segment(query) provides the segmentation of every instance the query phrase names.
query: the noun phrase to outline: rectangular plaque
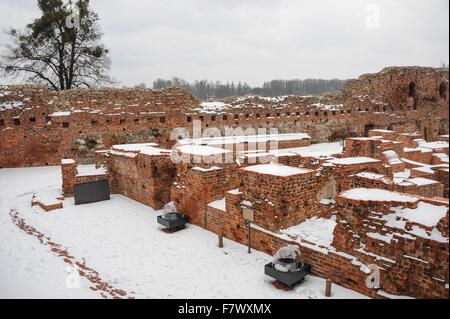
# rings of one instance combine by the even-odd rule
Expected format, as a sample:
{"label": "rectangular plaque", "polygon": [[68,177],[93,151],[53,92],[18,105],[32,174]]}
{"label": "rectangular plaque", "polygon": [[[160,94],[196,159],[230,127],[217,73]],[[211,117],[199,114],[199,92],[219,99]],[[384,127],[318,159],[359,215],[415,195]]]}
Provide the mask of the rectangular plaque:
{"label": "rectangular plaque", "polygon": [[246,207],[242,207],[242,214],[244,219],[251,222],[254,222],[254,213],[253,209],[248,208]]}
{"label": "rectangular plaque", "polygon": [[75,205],[85,204],[97,202],[110,199],[110,194],[109,185],[107,180],[103,180],[101,181],[91,182],[87,183],[77,184],[74,185],[74,191]]}

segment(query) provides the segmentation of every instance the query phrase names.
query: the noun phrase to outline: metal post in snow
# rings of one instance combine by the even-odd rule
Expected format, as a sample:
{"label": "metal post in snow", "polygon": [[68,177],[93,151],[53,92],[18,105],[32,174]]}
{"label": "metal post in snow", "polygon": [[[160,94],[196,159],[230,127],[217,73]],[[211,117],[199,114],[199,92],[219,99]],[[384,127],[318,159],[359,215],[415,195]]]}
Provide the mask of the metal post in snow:
{"label": "metal post in snow", "polygon": [[331,291],[332,283],[330,279],[327,279],[326,282],[325,296],[327,297],[331,297]]}
{"label": "metal post in snow", "polygon": [[219,234],[218,236],[219,240],[219,248],[223,248],[223,234]]}
{"label": "metal post in snow", "polygon": [[250,221],[247,221],[248,229],[248,252],[250,255],[251,251],[251,241],[250,232],[251,228],[250,225]]}

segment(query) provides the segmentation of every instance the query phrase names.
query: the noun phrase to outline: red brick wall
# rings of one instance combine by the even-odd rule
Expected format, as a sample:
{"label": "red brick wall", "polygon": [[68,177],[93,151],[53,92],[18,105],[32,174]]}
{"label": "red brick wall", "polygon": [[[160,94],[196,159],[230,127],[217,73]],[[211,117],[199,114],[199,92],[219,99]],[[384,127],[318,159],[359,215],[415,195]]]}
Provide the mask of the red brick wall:
{"label": "red brick wall", "polygon": [[444,169],[438,169],[433,176],[434,178],[434,180],[438,181],[443,184],[443,189],[444,189],[443,193],[443,197],[448,198],[449,198],[449,171]]}
{"label": "red brick wall", "polygon": [[381,136],[384,138],[382,139],[391,140],[395,140],[395,138],[397,135],[398,134],[394,131],[380,130],[371,130],[368,132],[369,137]]}
{"label": "red brick wall", "polygon": [[[422,134],[425,126],[432,127],[432,135],[448,134],[448,72],[441,69],[407,67],[386,69],[379,73],[363,76],[355,80],[349,80],[343,92],[319,97],[286,97],[282,102],[273,102],[254,97],[248,97],[244,100],[233,98],[223,100],[232,105],[225,120],[222,114],[206,114],[198,112],[200,101],[182,89],[173,88],[157,91],[145,89],[78,89],[59,92],[50,91],[40,86],[9,86],[0,90],[4,94],[0,94],[0,105],[16,102],[23,103],[22,107],[0,108],[0,167],[12,167],[58,165],[61,158],[75,158],[80,164],[93,163],[95,150],[110,148],[114,144],[154,142],[170,147],[172,143],[169,139],[170,131],[176,127],[187,127],[192,131],[189,115],[191,122],[203,116],[202,127],[218,127],[223,131],[226,126],[244,125],[248,127],[277,127],[281,133],[307,131],[311,136],[313,142],[324,142],[340,134],[344,136],[363,135],[366,124],[385,129],[391,126],[397,130],[410,132],[419,130]],[[73,112],[68,116],[46,118],[53,112],[70,110],[69,106],[81,112]],[[342,105],[337,111],[322,110],[317,104]],[[408,87],[413,81],[416,86],[414,98],[408,96]],[[439,95],[439,86],[444,83],[444,98]]]}
{"label": "red brick wall", "polygon": [[378,159],[381,159],[381,150],[380,146],[382,142],[379,140],[361,140],[357,138],[347,138],[345,148],[344,157],[370,157]]}
{"label": "red brick wall", "polygon": [[[380,203],[376,202],[364,203],[360,201],[350,200],[340,197],[337,202],[338,206],[337,223],[334,233],[333,247],[358,257],[358,259],[370,264],[374,262],[385,269],[382,278],[382,287],[389,293],[413,296],[420,298],[448,298],[448,289],[445,289],[445,283],[448,283],[448,243],[442,243],[420,237],[408,238],[400,236],[401,230],[391,228],[374,216],[381,214],[384,215],[392,212],[390,207],[402,205],[385,201]],[[393,244],[388,245],[384,241],[367,236],[366,232],[374,232],[381,234],[394,233]],[[365,251],[394,261],[394,263],[382,260],[376,261],[370,255],[354,251],[364,243]]]}
{"label": "red brick wall", "polygon": [[417,195],[425,197],[443,197],[444,195],[445,186],[441,183],[436,183],[424,185],[418,185],[410,183],[411,185],[396,184],[390,179],[385,177],[384,181],[353,175],[346,178],[342,184],[342,190],[346,190],[354,188],[375,188],[388,190],[397,192]]}
{"label": "red brick wall", "polygon": [[62,181],[62,187],[64,196],[67,197],[73,196],[73,185],[79,184],[99,181],[104,180],[108,180],[110,188],[111,188],[110,178],[110,174],[95,175],[77,176],[78,172],[77,167],[77,163],[75,160],[73,163],[67,164],[61,163]]}
{"label": "red brick wall", "polygon": [[[211,202],[223,198],[225,191],[233,189],[238,186],[238,182],[236,168],[237,164],[233,163],[219,165],[214,163],[210,164],[203,163],[199,164],[185,163],[176,164],[176,177],[171,189],[171,198],[178,210],[188,215],[192,223],[200,225],[204,224],[202,213],[206,205]],[[220,167],[220,169],[205,172],[194,169],[196,167],[208,168],[215,167]]]}
{"label": "red brick wall", "polygon": [[170,201],[170,193],[176,170],[171,160],[169,155],[161,155],[153,156],[142,154],[137,154],[135,158],[125,156],[110,154],[108,161],[108,171],[111,175],[111,182],[114,193],[122,194],[137,201],[150,206],[155,209],[161,209],[164,205]]}
{"label": "red brick wall", "polygon": [[[432,164],[432,153],[434,152],[423,152],[420,150],[415,150],[413,151],[407,151],[403,152],[403,157],[409,160],[426,164]],[[406,164],[407,168],[411,168],[413,166],[410,164]]]}
{"label": "red brick wall", "polygon": [[[410,240],[400,237],[394,237],[398,242],[394,245],[381,245],[375,242],[361,230],[361,226],[369,211],[373,209],[387,211],[384,206],[377,207],[371,204],[370,208],[359,206],[355,208],[352,203],[344,202],[340,199],[338,209],[338,222],[334,232],[335,239],[332,245],[339,249],[337,253],[326,249],[322,249],[304,240],[299,243],[283,239],[274,234],[251,228],[251,247],[272,255],[281,247],[286,244],[294,244],[300,248],[303,261],[312,265],[312,274],[323,278],[327,278],[342,286],[359,292],[374,298],[382,298],[375,289],[368,288],[365,283],[368,273],[364,272],[361,263],[365,265],[376,264],[380,267],[381,283],[381,288],[389,294],[406,295],[422,298],[448,298],[448,289],[445,289],[445,282],[448,283],[448,260],[445,256],[448,252],[448,243],[444,244],[422,239]],[[247,226],[239,211],[239,204],[244,196],[227,194],[227,213],[211,207],[205,208],[204,217],[205,223],[201,226],[213,232],[247,245]],[[366,243],[366,249],[378,255],[395,260],[394,264],[388,262],[377,260],[372,256],[356,252],[350,248],[355,246],[354,238]],[[439,227],[447,228],[442,233],[448,232],[448,213],[445,225],[445,217],[440,223]],[[341,255],[339,251],[343,251],[358,258],[359,263],[352,262],[348,255]],[[404,257],[403,254],[426,261],[427,263]],[[352,236],[352,232],[361,238]],[[350,225],[346,220],[353,220]],[[372,227],[378,226],[373,222]]]}
{"label": "red brick wall", "polygon": [[315,206],[317,205],[316,194],[317,193],[315,179],[316,171],[311,171],[300,175],[296,175],[289,177],[282,177],[251,172],[240,170],[239,175],[240,184],[239,187],[244,194],[244,200],[251,202],[255,217],[255,224],[259,225],[271,231],[277,231],[281,228],[286,228],[303,222],[310,214],[310,212],[316,212]]}

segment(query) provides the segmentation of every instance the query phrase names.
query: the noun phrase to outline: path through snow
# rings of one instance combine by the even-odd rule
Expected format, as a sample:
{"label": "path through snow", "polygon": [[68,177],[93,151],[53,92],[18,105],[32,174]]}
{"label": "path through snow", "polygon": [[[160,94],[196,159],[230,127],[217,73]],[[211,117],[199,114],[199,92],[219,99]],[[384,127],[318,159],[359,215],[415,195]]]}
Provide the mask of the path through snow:
{"label": "path through snow", "polygon": [[[189,225],[185,230],[171,234],[164,233],[156,221],[156,216],[161,213],[121,195],[112,195],[111,200],[87,205],[74,206],[73,198],[64,199],[64,208],[47,213],[38,206],[31,207],[30,200],[34,192],[43,193],[60,188],[61,182],[60,166],[33,168],[0,169],[0,278],[0,298],[101,298],[100,292],[89,289],[93,284],[83,276],[80,280],[80,288],[68,289],[65,283],[67,278],[67,263],[50,250],[54,247],[41,244],[37,238],[28,234],[14,224],[9,213],[12,209],[18,212],[26,224],[48,237],[77,260],[82,261],[98,274],[102,281],[137,298],[324,298],[325,280],[314,276],[308,276],[305,282],[289,292],[279,290],[273,287],[271,278],[264,275],[264,264],[272,260],[271,256],[254,250],[248,255],[246,246],[224,239],[224,249],[218,249],[216,235],[194,225]],[[332,298],[367,298],[359,293],[334,285]]]}

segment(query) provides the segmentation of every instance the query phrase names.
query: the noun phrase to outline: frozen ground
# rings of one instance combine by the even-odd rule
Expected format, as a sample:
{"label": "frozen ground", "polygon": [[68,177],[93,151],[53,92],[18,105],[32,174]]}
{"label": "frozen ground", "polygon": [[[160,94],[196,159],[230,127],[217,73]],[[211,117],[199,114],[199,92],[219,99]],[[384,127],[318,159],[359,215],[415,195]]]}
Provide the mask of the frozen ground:
{"label": "frozen ground", "polygon": [[[126,297],[147,298],[324,298],[325,280],[309,275],[304,283],[291,292],[280,291],[272,286],[271,279],[263,274],[264,264],[272,260],[271,256],[254,250],[249,256],[245,246],[225,239],[223,249],[218,249],[216,235],[190,224],[185,230],[172,234],[164,233],[156,222],[157,213],[151,208],[120,195],[113,195],[110,201],[78,206],[74,206],[73,198],[64,200],[64,208],[47,213],[37,206],[31,207],[30,201],[34,192],[45,193],[59,191],[61,183],[60,167],[0,169],[0,298],[102,298],[100,291],[91,290],[95,286],[84,277],[80,277],[79,288],[73,288],[72,268],[45,243],[50,242],[68,253],[71,257],[97,272],[102,282],[127,293]],[[13,223],[11,208],[28,226],[36,228],[29,233],[38,232],[44,235],[44,244],[40,243],[39,239],[23,230]],[[332,298],[367,298],[362,295],[347,289],[334,285]]]}

